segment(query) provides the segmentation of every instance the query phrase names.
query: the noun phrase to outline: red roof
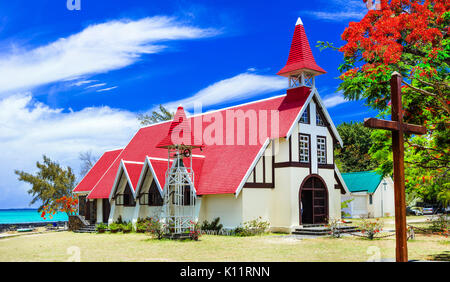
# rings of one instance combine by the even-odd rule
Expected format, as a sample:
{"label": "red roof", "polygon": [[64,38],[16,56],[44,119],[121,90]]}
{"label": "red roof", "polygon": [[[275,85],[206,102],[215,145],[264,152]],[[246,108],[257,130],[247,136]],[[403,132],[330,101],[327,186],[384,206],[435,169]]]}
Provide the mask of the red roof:
{"label": "red roof", "polygon": [[276,74],[283,76],[288,76],[294,74],[298,74],[302,70],[308,70],[313,72],[317,74],[323,74],[327,72],[317,65],[314,58],[307,38],[303,24],[299,18],[295,27],[294,33],[291,45],[289,56],[286,65]]}
{"label": "red roof", "polygon": [[74,193],[87,192],[91,191],[95,185],[101,178],[105,172],[106,172],[116,159],[123,149],[114,150],[105,152],[95,164],[73,190]]}
{"label": "red roof", "polygon": [[130,183],[134,191],[135,191],[139,180],[142,169],[144,163],[142,161],[141,163],[135,162],[131,162],[125,161],[123,162],[125,171],[128,176],[131,183]]}
{"label": "red roof", "polygon": [[[303,96],[297,94],[297,99],[289,99],[284,95],[203,114],[188,118],[194,137],[198,135],[205,145],[202,152],[194,150],[193,154],[200,154],[204,156],[203,160],[193,160],[193,167],[195,175],[195,187],[198,195],[207,194],[216,194],[235,193],[242,184],[256,158],[269,138],[285,137],[299,116],[301,110],[310,93],[309,87]],[[92,190],[88,197],[92,199],[99,198],[108,198],[113,185],[121,160],[143,162],[147,156],[154,158],[167,159],[168,149],[156,148],[159,141],[166,137],[172,123],[164,122],[146,127],[140,129],[120,154],[117,159]],[[164,181],[164,174],[167,169],[167,161],[157,162],[151,161],[162,188]],[[235,118],[233,122],[233,114],[238,116],[246,114],[258,122],[249,129],[249,119],[244,123],[238,123]],[[213,137],[219,137],[223,131],[222,143],[218,141],[202,139],[203,134],[207,131],[214,132]],[[278,116],[274,113],[278,114],[279,126],[271,126],[271,119]],[[232,130],[226,131],[227,123]],[[245,129],[240,127],[245,123]],[[203,163],[197,165],[197,161]],[[267,127],[267,132],[263,129]]]}
{"label": "red roof", "polygon": [[157,148],[167,148],[174,145],[186,145],[196,147],[202,147],[203,144],[199,141],[194,139],[194,136],[192,135],[191,128],[185,113],[183,107],[179,106],[175,114],[170,126],[167,136],[162,140],[158,143]]}

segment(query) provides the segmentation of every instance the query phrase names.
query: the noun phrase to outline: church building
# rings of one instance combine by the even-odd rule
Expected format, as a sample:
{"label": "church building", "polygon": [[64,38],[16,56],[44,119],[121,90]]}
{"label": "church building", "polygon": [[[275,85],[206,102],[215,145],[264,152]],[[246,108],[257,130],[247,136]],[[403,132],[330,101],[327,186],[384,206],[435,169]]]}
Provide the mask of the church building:
{"label": "church building", "polygon": [[316,76],[327,73],[315,61],[300,17],[296,24],[287,63],[277,74],[286,78],[288,87],[285,94],[197,115],[187,116],[182,106],[178,107],[173,120],[154,124],[141,128],[124,148],[105,152],[73,191],[79,198],[79,213],[92,223],[99,222],[112,223],[120,217],[125,221],[135,222],[140,218],[161,216],[163,210],[168,168],[175,166],[169,148],[160,144],[168,141],[170,136],[174,137],[174,129],[182,127],[184,140],[187,136],[195,145],[191,151],[187,152],[182,165],[189,169],[189,176],[182,203],[196,221],[212,220],[218,216],[225,229],[236,228],[245,222],[260,217],[269,222],[271,231],[290,232],[300,225],[327,223],[329,219],[341,217],[341,197],[349,192],[343,179],[335,164],[334,146],[343,146],[342,141],[316,87]]}

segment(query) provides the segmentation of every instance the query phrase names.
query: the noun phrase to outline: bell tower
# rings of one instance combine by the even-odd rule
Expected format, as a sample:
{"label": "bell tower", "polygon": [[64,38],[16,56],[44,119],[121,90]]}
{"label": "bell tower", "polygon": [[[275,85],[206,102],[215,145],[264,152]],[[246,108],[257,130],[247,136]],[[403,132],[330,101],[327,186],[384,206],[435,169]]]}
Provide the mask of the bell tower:
{"label": "bell tower", "polygon": [[293,88],[305,86],[311,88],[315,88],[315,76],[321,75],[327,72],[317,65],[312,53],[301,18],[299,17],[296,23],[288,59],[286,65],[276,74],[281,76],[288,77],[289,81],[289,88]]}

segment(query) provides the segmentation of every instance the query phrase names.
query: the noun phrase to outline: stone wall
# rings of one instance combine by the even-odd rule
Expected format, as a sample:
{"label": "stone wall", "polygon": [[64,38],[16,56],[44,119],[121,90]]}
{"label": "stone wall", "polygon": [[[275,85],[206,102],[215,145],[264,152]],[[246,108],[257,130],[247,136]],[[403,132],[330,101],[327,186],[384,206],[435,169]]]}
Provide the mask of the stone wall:
{"label": "stone wall", "polygon": [[0,232],[5,232],[14,229],[14,230],[24,228],[29,228],[44,227],[50,224],[52,225],[55,223],[57,227],[62,227],[68,222],[66,221],[47,221],[45,222],[41,222],[21,223],[14,223],[0,224]]}

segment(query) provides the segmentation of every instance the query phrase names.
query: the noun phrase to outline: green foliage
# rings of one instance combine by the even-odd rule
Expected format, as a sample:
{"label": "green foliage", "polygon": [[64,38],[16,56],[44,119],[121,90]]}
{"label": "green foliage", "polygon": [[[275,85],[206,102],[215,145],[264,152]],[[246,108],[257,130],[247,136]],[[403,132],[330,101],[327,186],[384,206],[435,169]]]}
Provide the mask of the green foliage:
{"label": "green foliage", "polygon": [[121,231],[121,224],[115,223],[116,222],[112,223],[109,225],[109,229],[112,233],[116,233],[120,231]]}
{"label": "green foliage", "polygon": [[349,207],[349,203],[353,201],[355,199],[353,198],[351,199],[349,199],[341,202],[341,216],[344,217],[350,217],[351,215],[347,213],[342,209],[344,209]]}
{"label": "green foliage", "polygon": [[263,221],[261,217],[256,218],[256,219],[245,222],[244,223],[242,227],[238,227],[234,230],[234,234],[237,236],[250,236],[261,235],[267,232],[270,225],[271,224],[267,221]]}
{"label": "green foliage", "polygon": [[209,223],[207,220],[203,221],[202,225],[201,226],[201,230],[206,231],[214,231],[219,232],[223,227],[223,225],[221,224],[219,224],[220,218],[219,216]]}
{"label": "green foliage", "polygon": [[448,217],[444,214],[441,214],[436,218],[431,221],[431,223],[430,230],[433,232],[438,232],[448,236],[449,234],[450,221]]}
{"label": "green foliage", "polygon": [[378,233],[382,230],[383,226],[383,221],[377,219],[373,221],[373,220],[362,219],[358,226],[361,231],[362,234],[366,236],[369,240],[373,240]]}
{"label": "green foliage", "polygon": [[198,222],[190,221],[191,227],[189,231],[189,235],[191,240],[198,241],[202,234],[201,231],[200,224]]}
{"label": "green foliage", "polygon": [[128,233],[132,231],[133,230],[133,226],[131,222],[127,223],[121,224],[121,229],[124,233]]}
{"label": "green foliage", "polygon": [[99,232],[104,231],[108,229],[108,225],[104,223],[101,223],[96,226],[96,230]]}
{"label": "green foliage", "polygon": [[159,219],[155,218],[149,218],[147,219],[146,220],[147,232],[149,232],[154,237],[161,240],[166,233],[166,225],[162,223]]}
{"label": "green foliage", "polygon": [[[450,13],[444,1],[428,1],[430,2],[402,1],[387,1],[380,11],[370,11],[360,22],[351,22],[342,35],[342,39],[347,43],[338,50],[344,55],[339,69],[341,82],[339,88],[348,100],[365,100],[367,106],[379,111],[379,116],[386,118],[390,116],[390,82],[391,75],[395,70],[403,76],[402,99],[404,113],[402,121],[427,127],[427,133],[421,136],[405,135],[405,169],[406,191],[428,201],[439,201],[445,204],[450,203],[450,125],[450,74],[450,39],[448,35],[448,27],[450,23]],[[368,154],[378,163],[377,171],[385,175],[393,173],[391,137],[391,133],[375,129],[372,133],[372,146]],[[321,49],[338,49],[329,42],[319,42]]]}
{"label": "green foliage", "polygon": [[370,157],[369,150],[373,143],[371,137],[372,130],[368,128],[364,127],[363,123],[359,122],[353,122],[347,123],[345,122],[336,127],[343,141],[344,147],[336,146],[335,151],[336,163],[341,172],[353,172],[373,170],[377,167],[377,161]]}
{"label": "green foliage", "polygon": [[174,113],[169,112],[164,106],[160,105],[159,107],[159,111],[153,111],[151,115],[143,114],[139,114],[138,117],[138,121],[139,119],[141,125],[143,126],[156,123],[163,121],[172,120],[174,115]]}
{"label": "green foliage", "polygon": [[39,202],[43,203],[38,209],[39,213],[43,211],[44,207],[49,207],[57,210],[57,205],[56,201],[64,196],[71,197],[71,193],[75,186],[76,179],[75,175],[70,167],[64,168],[44,155],[43,158],[43,163],[37,162],[36,165],[39,171],[34,175],[23,171],[15,170],[15,172],[18,176],[19,181],[23,181],[31,184],[32,188],[27,193],[32,194],[33,198],[29,205]]}

